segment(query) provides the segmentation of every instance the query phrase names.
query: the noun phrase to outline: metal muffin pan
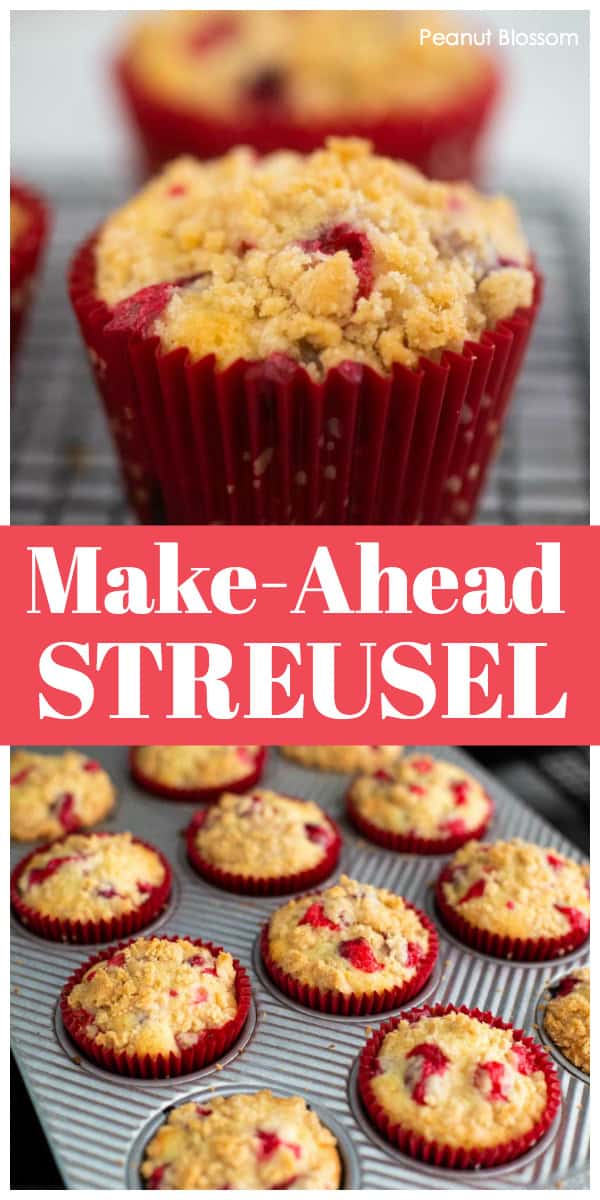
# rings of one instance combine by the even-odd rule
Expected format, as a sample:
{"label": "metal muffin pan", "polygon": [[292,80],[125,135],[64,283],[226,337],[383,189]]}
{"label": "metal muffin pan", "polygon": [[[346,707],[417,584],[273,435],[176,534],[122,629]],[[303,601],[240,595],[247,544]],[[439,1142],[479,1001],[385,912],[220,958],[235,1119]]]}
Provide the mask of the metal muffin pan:
{"label": "metal muffin pan", "polygon": [[[563,968],[547,980],[534,1006],[532,1022],[540,1040],[560,1067],[588,1086],[590,1082],[590,1075],[586,1072],[579,1068],[566,1057],[545,1029],[545,1014],[548,1003],[551,998],[550,989],[570,972]],[[578,966],[588,965],[578,961]]]}
{"label": "metal muffin pan", "polygon": [[[126,747],[81,748],[96,757],[113,777],[119,793],[118,808],[102,828],[131,831],[156,843],[172,862],[175,882],[174,900],[150,929],[164,934],[203,937],[225,947],[247,967],[252,983],[257,1017],[223,1061],[193,1075],[162,1081],[129,1080],[104,1071],[83,1060],[56,1020],[57,999],[68,976],[96,948],[65,945],[35,937],[11,920],[11,1028],[14,1053],[67,1189],[136,1189],[142,1149],[167,1107],[204,1095],[271,1088],[275,1093],[302,1095],[339,1139],[346,1189],[443,1188],[588,1188],[589,1087],[557,1060],[563,1099],[562,1113],[541,1144],[518,1160],[499,1168],[459,1173],[422,1165],[384,1143],[363,1113],[355,1090],[353,1066],[370,1028],[376,1028],[387,1016],[345,1019],[311,1012],[279,995],[257,962],[255,944],[262,925],[286,897],[255,898],[222,891],[203,881],[188,864],[182,833],[197,805],[162,800],[144,793],[128,779]],[[490,1010],[535,1035],[536,1007],[547,983],[561,975],[573,960],[583,966],[589,950],[544,964],[522,966],[471,952],[452,939],[435,916],[440,942],[439,967],[433,981],[413,1002],[464,1004]],[[340,869],[365,882],[395,890],[431,914],[431,886],[446,858],[395,854],[370,844],[353,832],[343,815],[347,776],[310,770],[287,761],[274,749],[269,754],[264,779],[265,785],[315,800],[340,822],[345,841]],[[579,851],[456,748],[420,748],[425,752],[460,763],[482,781],[497,805],[490,837],[520,836],[582,859]],[[12,844],[13,864],[26,854],[28,846]]]}

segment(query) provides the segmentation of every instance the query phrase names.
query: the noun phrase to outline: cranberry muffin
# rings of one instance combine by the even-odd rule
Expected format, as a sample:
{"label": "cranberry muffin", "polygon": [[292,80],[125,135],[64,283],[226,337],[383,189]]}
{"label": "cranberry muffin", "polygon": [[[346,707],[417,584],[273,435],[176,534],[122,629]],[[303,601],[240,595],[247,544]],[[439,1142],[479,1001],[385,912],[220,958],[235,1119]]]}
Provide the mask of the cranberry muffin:
{"label": "cranberry muffin", "polygon": [[590,1071],[590,973],[588,967],[576,969],[548,989],[550,996],[544,1012],[544,1029],[556,1046],[573,1065],[589,1075]]}
{"label": "cranberry muffin", "polygon": [[193,865],[209,881],[229,890],[254,894],[279,894],[304,888],[320,882],[333,870],[338,860],[341,840],[337,827],[318,805],[310,801],[288,796],[266,789],[257,789],[252,792],[239,795],[225,792],[215,804],[194,816],[188,831],[188,854]]}
{"label": "cranberry muffin", "polygon": [[501,957],[529,960],[542,960],[566,953],[587,940],[590,925],[589,868],[551,849],[515,839],[490,843],[471,842],[459,849],[449,864],[443,869],[436,886],[436,903],[445,925],[467,944]]}
{"label": "cranberry muffin", "polygon": [[434,968],[437,955],[438,940],[434,928],[425,915],[401,897],[383,889],[360,883],[342,875],[339,883],[325,890],[291,900],[275,912],[263,931],[261,945],[263,960],[269,973],[280,989],[301,1003],[313,1008],[353,1015],[382,1011],[396,1006],[419,992]]}
{"label": "cranberry muffin", "polygon": [[76,833],[33,852],[17,866],[11,881],[12,906],[22,922],[37,933],[53,939],[80,942],[106,941],[132,933],[150,923],[166,904],[171,888],[171,869],[164,856],[155,848],[125,833]]}
{"label": "cranberry muffin", "polygon": [[374,772],[392,765],[403,750],[402,746],[300,746],[291,745],[281,747],[282,754],[291,760],[307,767],[343,773],[352,773],[356,771]]}
{"label": "cranberry muffin", "polygon": [[40,754],[21,749],[11,755],[10,796],[10,830],[12,838],[19,841],[49,840],[99,823],[109,815],[115,804],[115,790],[109,776],[96,761],[77,751],[70,750],[58,755]]}
{"label": "cranberry muffin", "polygon": [[138,746],[131,750],[130,765],[133,778],[144,790],[172,799],[212,801],[224,791],[243,791],[257,781],[261,774],[265,755],[262,746]]}
{"label": "cranberry muffin", "polygon": [[276,1097],[269,1091],[263,1090],[252,1094],[218,1095],[174,1107],[146,1148],[141,1174],[146,1188],[184,1190],[272,1190],[307,1189],[337,1190],[341,1184],[341,1162],[334,1137],[300,1097]]}

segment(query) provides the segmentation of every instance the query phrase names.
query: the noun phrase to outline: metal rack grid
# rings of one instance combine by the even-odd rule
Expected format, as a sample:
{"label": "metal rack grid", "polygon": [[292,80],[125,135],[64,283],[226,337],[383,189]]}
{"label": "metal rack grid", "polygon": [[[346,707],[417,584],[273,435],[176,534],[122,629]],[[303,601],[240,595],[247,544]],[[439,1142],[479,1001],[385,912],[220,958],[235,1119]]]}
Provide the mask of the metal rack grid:
{"label": "metal rack grid", "polygon": [[[43,280],[15,373],[12,430],[12,521],[16,524],[123,524],[133,520],[126,506],[114,453],[66,295],[65,274],[73,249],[128,192],[126,184],[111,187],[106,180],[49,181],[46,189],[55,210],[55,224]],[[531,243],[547,280],[546,296],[540,321],[519,386],[501,453],[483,499],[478,519],[482,524],[579,524],[588,521],[588,382],[585,277],[581,233],[557,198],[550,199],[543,191],[505,187],[517,199]]]}

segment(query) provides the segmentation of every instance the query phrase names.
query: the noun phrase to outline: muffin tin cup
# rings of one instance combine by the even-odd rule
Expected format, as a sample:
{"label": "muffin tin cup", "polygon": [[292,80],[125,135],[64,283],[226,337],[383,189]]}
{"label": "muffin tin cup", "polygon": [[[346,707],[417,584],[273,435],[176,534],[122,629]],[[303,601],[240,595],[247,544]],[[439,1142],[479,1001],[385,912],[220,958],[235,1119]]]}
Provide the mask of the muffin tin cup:
{"label": "muffin tin cup", "polygon": [[[553,1122],[561,1107],[561,1092],[557,1073],[547,1053],[538,1043],[493,1014],[464,1006],[437,1005],[418,1007],[386,1022],[373,1034],[362,1051],[359,1059],[358,1088],[361,1100],[369,1118],[376,1128],[396,1148],[414,1158],[437,1167],[463,1169],[496,1167],[518,1158],[543,1137]],[[377,1072],[377,1056],[385,1036],[397,1027],[402,1020],[413,1022],[423,1017],[442,1016],[455,1011],[478,1019],[495,1028],[512,1031],[514,1039],[525,1045],[535,1059],[536,1069],[543,1072],[547,1089],[546,1105],[542,1114],[529,1131],[498,1146],[483,1149],[459,1147],[427,1139],[409,1128],[393,1122],[377,1100],[372,1087],[372,1080]]]}
{"label": "muffin tin cup", "polygon": [[294,892],[305,891],[326,879],[337,866],[342,845],[342,839],[338,826],[330,817],[325,818],[334,839],[318,864],[311,868],[285,875],[273,877],[246,876],[223,870],[206,860],[198,850],[195,839],[198,831],[206,819],[207,809],[194,815],[186,832],[187,853],[190,863],[202,877],[215,886],[234,893],[265,897],[282,895]]}
{"label": "muffin tin cup", "polygon": [[487,817],[479,825],[462,835],[443,838],[426,838],[413,834],[399,834],[384,829],[371,822],[362,815],[354,804],[350,787],[346,797],[346,810],[348,818],[357,831],[369,841],[391,851],[413,854],[422,856],[449,854],[471,840],[476,840],[484,837],[493,819],[494,806],[490,796],[486,795],[489,807]]}
{"label": "muffin tin cup", "polygon": [[474,342],[466,342],[462,353],[444,352],[440,364],[423,358],[414,371],[397,364],[387,376],[350,361],[330,370],[322,382],[314,383],[304,366],[282,354],[254,364],[240,360],[218,371],[212,355],[193,363],[184,347],[164,355],[156,338],[110,329],[111,309],[95,297],[95,236],[77,252],[70,272],[70,294],[117,447],[130,502],[142,523],[220,524],[464,523],[471,519],[494,451],[541,300],[542,280],[537,274],[534,302]]}
{"label": "muffin tin cup", "polygon": [[255,757],[255,765],[253,770],[240,779],[210,787],[176,787],[161,783],[141,771],[136,762],[134,748],[129,753],[129,768],[132,779],[143,790],[166,799],[183,802],[214,803],[225,792],[243,792],[253,787],[261,778],[266,758],[266,748],[260,747]]}
{"label": "muffin tin cup", "polygon": [[590,1074],[574,1063],[554,1040],[545,1025],[547,1007],[553,997],[552,993],[554,988],[565,978],[565,970],[561,974],[555,975],[545,983],[541,992],[534,1003],[531,1019],[531,1023],[536,1031],[540,1040],[558,1065],[560,1067],[588,1086],[590,1085]]}
{"label": "muffin tin cup", "polygon": [[[69,978],[61,994],[60,1007],[63,1024],[71,1040],[92,1061],[109,1072],[144,1079],[161,1079],[182,1076],[198,1071],[221,1057],[233,1044],[241,1033],[249,1014],[252,994],[249,978],[244,968],[234,958],[237,1011],[234,1017],[219,1028],[202,1032],[194,1046],[169,1055],[143,1056],[116,1051],[99,1045],[85,1035],[74,1010],[69,1007],[68,998],[73,989],[92,966],[110,957],[132,943],[126,940],[83,963]],[[214,955],[222,949],[208,941],[189,938],[195,946],[209,949]],[[178,941],[177,936],[162,940]]]}
{"label": "muffin tin cup", "polygon": [[151,172],[179,154],[192,154],[202,159],[220,156],[236,145],[250,145],[261,155],[279,149],[290,149],[305,153],[322,146],[328,136],[361,137],[370,140],[378,153],[410,162],[430,177],[448,179],[476,178],[479,144],[494,108],[501,84],[500,67],[489,57],[484,77],[460,98],[436,109],[409,114],[395,113],[380,118],[337,116],[333,113],[325,120],[302,122],[294,120],[283,112],[253,111],[247,105],[234,119],[221,119],[209,113],[199,114],[152,95],[136,77],[124,55],[115,64],[115,77],[131,121],[143,150],[146,168]]}
{"label": "muffin tin cup", "polygon": [[340,1016],[370,1016],[396,1008],[417,995],[422,989],[433,971],[437,960],[439,944],[437,932],[427,916],[415,906],[405,901],[407,907],[416,913],[429,935],[429,944],[414,976],[403,984],[383,991],[348,995],[335,990],[323,991],[316,987],[302,982],[283,971],[272,958],[269,947],[269,924],[265,925],[261,933],[260,944],[262,962],[270,977],[280,991],[294,1001],[310,1009]]}
{"label": "muffin tin cup", "polygon": [[[97,921],[86,921],[55,918],[42,914],[23,900],[19,892],[18,884],[33,858],[54,846],[58,846],[66,839],[62,838],[31,851],[15,868],[11,875],[10,887],[11,905],[22,924],[31,932],[45,939],[75,944],[90,945],[129,937],[152,923],[165,908],[170,898],[173,880],[171,866],[163,854],[154,846],[138,838],[132,838],[133,842],[150,850],[159,858],[165,873],[162,883],[154,888],[143,903],[129,912]],[[96,832],[95,837],[110,837],[115,835],[108,832]]]}
{"label": "muffin tin cup", "polygon": [[451,864],[447,864],[442,871],[435,885],[435,901],[436,909],[443,923],[460,942],[481,953],[508,960],[528,962],[540,962],[561,957],[577,949],[589,939],[589,928],[585,931],[571,931],[561,937],[529,938],[516,938],[492,932],[476,926],[470,922],[446,901],[442,885],[451,878]]}
{"label": "muffin tin cup", "polygon": [[11,361],[19,344],[32,295],[34,280],[48,234],[50,222],[50,211],[45,201],[36,193],[23,185],[10,182],[10,199],[25,209],[29,224],[10,248],[10,349]]}

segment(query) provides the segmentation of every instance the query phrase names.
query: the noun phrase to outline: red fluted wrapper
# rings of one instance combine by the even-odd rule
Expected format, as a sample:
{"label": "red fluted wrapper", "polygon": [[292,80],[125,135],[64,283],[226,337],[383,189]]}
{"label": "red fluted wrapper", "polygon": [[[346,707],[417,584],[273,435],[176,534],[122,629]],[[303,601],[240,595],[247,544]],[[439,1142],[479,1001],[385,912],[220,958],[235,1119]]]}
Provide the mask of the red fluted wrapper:
{"label": "red fluted wrapper", "polygon": [[[128,912],[98,921],[54,918],[41,913],[24,901],[19,892],[19,880],[27,870],[32,859],[52,846],[58,846],[66,839],[62,838],[33,850],[16,866],[11,875],[11,901],[12,907],[22,924],[37,935],[52,940],[80,944],[93,944],[125,938],[147,927],[164,909],[169,899],[172,886],[172,873],[170,864],[163,854],[153,845],[138,838],[131,839],[136,843],[145,847],[156,855],[162,864],[165,872],[162,883],[153,888],[142,904]],[[100,832],[93,835],[99,837],[112,837],[112,833]]]}
{"label": "red fluted wrapper", "polygon": [[463,834],[434,838],[426,838],[413,833],[400,834],[383,829],[367,819],[359,812],[354,804],[350,787],[346,799],[347,816],[358,832],[370,841],[388,850],[419,855],[441,855],[453,852],[468,841],[482,838],[488,830],[494,814],[494,805],[490,796],[486,794],[488,805],[488,812],[484,820],[477,826],[468,830]]}
{"label": "red fluted wrapper", "polygon": [[135,753],[135,748],[131,748],[129,758],[130,774],[137,785],[146,791],[167,799],[184,802],[213,803],[225,792],[243,792],[253,787],[260,779],[263,771],[266,758],[266,747],[260,747],[255,757],[255,766],[247,775],[232,782],[226,782],[212,787],[191,787],[181,788],[168,785],[155,780],[150,776],[141,771],[136,762]]}
{"label": "red fluted wrapper", "polygon": [[20,184],[11,182],[10,189],[11,202],[18,204],[25,211],[28,222],[27,226],[11,247],[10,252],[10,347],[11,359],[19,344],[33,290],[34,280],[48,234],[50,219],[50,214],[47,204],[38,194]]}
{"label": "red fluted wrapper", "polygon": [[[220,1058],[235,1042],[241,1033],[249,1013],[252,993],[249,978],[243,967],[234,958],[236,995],[238,1007],[235,1016],[221,1027],[203,1032],[194,1046],[183,1049],[178,1053],[140,1056],[119,1052],[99,1045],[84,1032],[89,1015],[69,1007],[68,1000],[69,994],[91,967],[131,944],[131,940],[113,946],[99,955],[88,960],[73,973],[64,987],[60,1001],[61,1015],[66,1031],[79,1049],[99,1066],[108,1071],[137,1078],[156,1079],[185,1075],[199,1070]],[[208,949],[215,955],[222,949],[208,941],[190,938],[194,945]],[[177,936],[165,940],[178,941]]]}
{"label": "red fluted wrapper", "polygon": [[[360,1055],[358,1083],[361,1100],[371,1121],[387,1140],[403,1152],[414,1158],[438,1167],[459,1169],[495,1167],[520,1157],[546,1133],[560,1109],[561,1097],[559,1080],[548,1054],[539,1044],[519,1030],[488,1012],[450,1005],[437,1005],[432,1007],[422,1006],[387,1021],[372,1035]],[[487,1148],[467,1148],[427,1139],[409,1128],[393,1122],[376,1098],[372,1086],[372,1080],[378,1071],[377,1058],[383,1039],[402,1021],[414,1022],[423,1017],[442,1016],[454,1012],[464,1013],[494,1027],[512,1031],[514,1040],[523,1044],[535,1058],[535,1069],[542,1072],[546,1082],[547,1096],[545,1110],[528,1132],[499,1145]]]}

